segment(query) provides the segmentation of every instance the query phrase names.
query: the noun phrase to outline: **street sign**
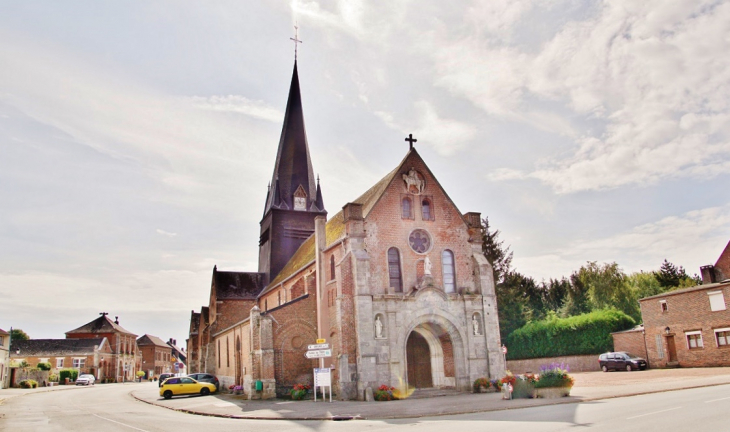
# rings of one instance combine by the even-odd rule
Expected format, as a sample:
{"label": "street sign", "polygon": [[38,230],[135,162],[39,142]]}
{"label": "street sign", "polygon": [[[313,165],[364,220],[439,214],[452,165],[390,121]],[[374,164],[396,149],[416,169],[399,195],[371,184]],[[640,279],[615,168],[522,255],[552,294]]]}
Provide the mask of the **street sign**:
{"label": "street sign", "polygon": [[332,353],[331,349],[322,349],[320,350],[312,350],[308,351],[305,353],[305,357],[309,359],[316,358],[320,358],[331,357]]}
{"label": "street sign", "polygon": [[327,343],[322,343],[318,344],[314,344],[308,345],[307,349],[310,350],[330,349],[330,345]]}
{"label": "street sign", "polygon": [[317,339],[316,342],[318,344],[322,344],[326,343],[326,340],[324,339]]}

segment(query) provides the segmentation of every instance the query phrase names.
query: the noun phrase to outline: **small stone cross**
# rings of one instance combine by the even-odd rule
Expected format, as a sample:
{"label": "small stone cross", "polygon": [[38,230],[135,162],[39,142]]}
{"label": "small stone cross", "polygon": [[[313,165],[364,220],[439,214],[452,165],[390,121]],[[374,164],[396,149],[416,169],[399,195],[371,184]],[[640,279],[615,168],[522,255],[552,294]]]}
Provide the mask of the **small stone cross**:
{"label": "small stone cross", "polygon": [[297,51],[298,45],[299,43],[303,43],[303,41],[299,40],[298,37],[298,26],[296,25],[294,26],[295,30],[295,35],[292,39],[291,37],[290,40],[294,41],[295,45],[295,62],[297,59]]}

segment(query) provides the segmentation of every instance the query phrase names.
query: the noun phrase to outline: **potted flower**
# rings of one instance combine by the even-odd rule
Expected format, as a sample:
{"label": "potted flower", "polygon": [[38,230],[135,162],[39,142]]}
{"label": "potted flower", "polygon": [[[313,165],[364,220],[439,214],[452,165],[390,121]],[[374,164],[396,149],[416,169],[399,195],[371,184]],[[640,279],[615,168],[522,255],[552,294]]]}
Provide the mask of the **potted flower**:
{"label": "potted flower", "polygon": [[495,389],[487,378],[482,377],[475,380],[473,384],[473,393],[490,393],[495,391]]}
{"label": "potted flower", "polygon": [[301,384],[295,384],[293,388],[290,391],[290,395],[293,400],[302,400],[306,395],[308,391],[311,387],[309,385]]}
{"label": "potted flower", "polygon": [[574,383],[573,378],[568,375],[568,366],[563,364],[552,363],[554,364],[541,366],[541,371],[539,378],[535,384],[535,397],[546,398],[551,398],[564,397],[568,396]]}
{"label": "potted flower", "polygon": [[373,396],[376,401],[389,401],[394,399],[393,392],[395,389],[394,387],[390,387],[386,385],[382,385],[374,392]]}

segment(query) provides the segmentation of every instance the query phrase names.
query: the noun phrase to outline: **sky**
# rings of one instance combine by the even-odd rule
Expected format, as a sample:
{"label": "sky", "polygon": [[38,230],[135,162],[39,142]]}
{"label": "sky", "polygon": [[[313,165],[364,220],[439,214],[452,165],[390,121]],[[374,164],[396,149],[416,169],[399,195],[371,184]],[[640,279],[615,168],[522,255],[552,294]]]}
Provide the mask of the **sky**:
{"label": "sky", "polygon": [[0,223],[0,329],[21,328],[33,338],[57,338],[107,312],[130,332],[176,339],[184,347],[191,311],[207,305],[213,266],[230,271],[257,271],[259,224],[274,163],[294,60],[294,26],[298,25],[298,66],[307,134],[314,171],[320,176],[325,205],[331,216],[394,168],[407,153],[409,132],[419,141],[414,145],[462,213],[480,211],[514,253],[513,268],[539,281],[568,276],[588,261],[617,262],[626,273],[657,270],[664,259],[698,274],[700,265],[714,264],[730,237],[730,1],[608,0],[502,0],[447,2],[435,0],[378,2],[360,0],[226,1],[0,1]]}

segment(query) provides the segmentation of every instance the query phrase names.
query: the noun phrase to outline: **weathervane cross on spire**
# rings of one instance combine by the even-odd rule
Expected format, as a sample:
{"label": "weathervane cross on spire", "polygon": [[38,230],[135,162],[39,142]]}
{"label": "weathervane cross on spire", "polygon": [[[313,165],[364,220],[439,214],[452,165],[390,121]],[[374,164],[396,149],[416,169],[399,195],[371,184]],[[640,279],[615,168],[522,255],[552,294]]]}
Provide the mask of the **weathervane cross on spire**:
{"label": "weathervane cross on spire", "polygon": [[295,51],[295,62],[297,59],[297,51],[298,45],[299,43],[303,43],[302,41],[298,39],[298,25],[296,25],[294,26],[295,30],[295,35],[292,39],[291,37],[290,40],[294,41]]}

